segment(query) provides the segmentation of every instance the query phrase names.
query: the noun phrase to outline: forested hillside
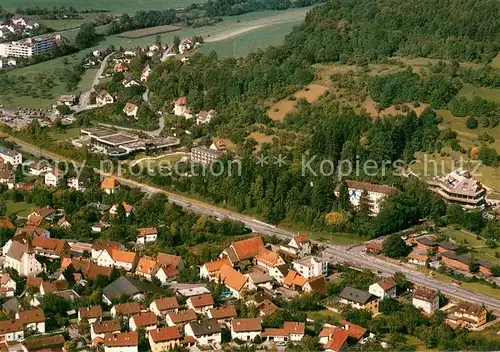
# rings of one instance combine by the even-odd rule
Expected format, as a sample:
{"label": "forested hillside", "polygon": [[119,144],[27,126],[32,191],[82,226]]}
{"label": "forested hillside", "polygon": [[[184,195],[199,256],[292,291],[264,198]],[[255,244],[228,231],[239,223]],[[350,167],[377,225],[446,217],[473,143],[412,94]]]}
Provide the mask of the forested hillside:
{"label": "forested hillside", "polygon": [[323,6],[314,8],[307,16],[305,22],[289,35],[285,45],[293,52],[310,62],[360,62],[368,60],[375,60],[395,55],[408,56],[436,57],[468,61],[487,62],[496,55],[500,46],[500,2],[496,0],[340,0],[329,2]]}

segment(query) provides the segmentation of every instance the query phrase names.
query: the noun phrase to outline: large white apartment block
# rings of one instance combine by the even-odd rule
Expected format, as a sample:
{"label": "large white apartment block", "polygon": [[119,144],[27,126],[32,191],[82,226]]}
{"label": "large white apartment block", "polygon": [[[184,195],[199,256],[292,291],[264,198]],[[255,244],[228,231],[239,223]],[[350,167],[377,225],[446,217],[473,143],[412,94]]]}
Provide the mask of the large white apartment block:
{"label": "large white apartment block", "polygon": [[[365,191],[368,193],[368,197],[372,214],[375,215],[379,213],[381,204],[384,199],[397,191],[396,189],[390,186],[357,181],[351,180],[347,180],[346,183],[347,183],[350,202],[354,207],[358,207],[362,193]],[[338,197],[340,194],[340,183],[335,190],[335,195]]]}
{"label": "large white apartment block", "polygon": [[14,166],[14,165],[18,165],[22,163],[22,157],[21,153],[19,153],[13,150],[1,147],[0,148],[0,158],[4,160],[3,161],[4,163],[8,163]]}
{"label": "large white apartment block", "polygon": [[52,52],[52,48],[56,39],[60,39],[60,36],[52,36],[48,36],[32,37],[17,41],[8,42],[0,44],[0,57],[21,57],[28,58],[39,55],[44,54],[49,54]]}
{"label": "large white apartment block", "polygon": [[315,277],[321,275],[327,275],[328,263],[325,261],[323,261],[319,258],[313,256],[309,256],[303,258],[299,260],[292,261],[293,268],[302,276],[307,279]]}

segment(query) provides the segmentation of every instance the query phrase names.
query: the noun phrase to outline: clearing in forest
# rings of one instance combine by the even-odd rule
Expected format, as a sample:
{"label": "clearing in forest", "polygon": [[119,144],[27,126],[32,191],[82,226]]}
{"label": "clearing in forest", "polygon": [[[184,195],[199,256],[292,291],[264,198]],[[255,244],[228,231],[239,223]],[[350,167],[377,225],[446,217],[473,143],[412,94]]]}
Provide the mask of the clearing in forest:
{"label": "clearing in forest", "polygon": [[267,143],[272,143],[273,139],[276,136],[272,135],[267,135],[263,133],[259,132],[252,132],[249,136],[249,138],[254,138],[257,143],[256,148],[256,152],[259,152],[261,148],[262,144]]}
{"label": "clearing in forest", "polygon": [[275,103],[268,109],[267,113],[269,117],[273,120],[278,121],[283,121],[286,115],[287,114],[293,112],[295,109],[297,100],[302,99],[306,99],[310,103],[312,103],[319,99],[328,89],[328,88],[322,85],[315,84],[311,84],[306,87],[293,94],[294,99],[290,99],[291,97],[284,98]]}
{"label": "clearing in forest", "polygon": [[[394,115],[406,115],[411,109],[415,112],[417,116],[420,116],[425,109],[430,105],[422,103],[417,107],[410,103],[402,104],[400,106],[400,110],[396,109],[396,106],[392,105],[390,107],[383,109],[379,112],[377,110],[376,104],[371,97],[368,96],[361,107],[361,108],[366,110],[367,112],[372,118],[389,116]],[[407,106],[410,110],[405,113],[402,109],[403,106]]]}

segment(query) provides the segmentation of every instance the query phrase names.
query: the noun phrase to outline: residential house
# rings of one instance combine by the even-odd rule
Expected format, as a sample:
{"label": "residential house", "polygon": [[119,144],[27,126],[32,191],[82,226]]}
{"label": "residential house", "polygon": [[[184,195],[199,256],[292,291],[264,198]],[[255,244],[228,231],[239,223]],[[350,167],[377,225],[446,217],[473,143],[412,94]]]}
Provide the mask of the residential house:
{"label": "residential house", "polygon": [[180,307],[176,297],[166,297],[162,298],[159,298],[155,300],[151,303],[149,307],[150,309],[155,315],[165,317],[168,313],[173,312],[177,312],[179,308]]}
{"label": "residential house", "polygon": [[115,178],[109,177],[105,177],[103,181],[101,183],[101,190],[102,188],[107,195],[112,194],[116,192],[120,187],[120,182],[118,182]]}
{"label": "residential house", "polygon": [[34,250],[32,248],[27,242],[23,243],[15,241],[13,241],[10,246],[5,256],[5,260],[4,267],[8,268],[12,268],[16,270],[21,276],[37,275],[43,271],[41,263],[37,261]]}
{"label": "residential house", "polygon": [[[346,184],[347,182],[350,203],[355,207],[358,207],[361,196],[364,191],[368,192],[368,197],[372,214],[377,215],[380,211],[381,205],[384,199],[389,196],[393,194],[398,190],[390,186],[357,181],[351,180],[347,180]],[[335,195],[338,197],[340,194],[340,183],[335,190]]]}
{"label": "residential house", "polygon": [[256,264],[261,267],[267,270],[270,270],[275,267],[286,264],[284,260],[282,259],[278,253],[268,250],[265,248],[260,248],[260,252],[258,254],[255,258]]}
{"label": "residential house", "polygon": [[60,183],[63,178],[64,174],[64,172],[58,169],[54,169],[53,171],[50,171],[45,174],[44,179],[45,185],[56,187],[59,186]]}
{"label": "residential house", "polygon": [[[34,226],[39,226],[45,221],[50,222],[54,221],[55,211],[54,209],[48,206],[44,206],[46,207],[42,207],[28,215],[27,219],[28,221],[28,228],[31,229],[33,225]],[[27,231],[23,231],[25,232],[29,235],[37,235],[35,234],[41,235],[41,234],[34,232],[27,233]],[[47,237],[51,237],[49,236],[44,236]]]}
{"label": "residential house", "polygon": [[110,313],[113,319],[120,317],[129,317],[138,314],[140,314],[142,310],[140,304],[137,302],[127,302],[129,303],[117,304],[115,305],[111,308]]}
{"label": "residential house", "polygon": [[117,249],[122,250],[125,248],[121,243],[113,241],[109,241],[100,239],[97,239],[93,242],[92,247],[92,257],[91,257],[93,261],[97,261],[97,259],[102,253],[102,252],[107,250],[108,252],[114,250],[112,249]]}
{"label": "residential house", "polygon": [[273,314],[280,309],[279,308],[279,307],[274,304],[273,302],[266,298],[266,299],[256,305],[259,311],[261,317],[262,316],[268,316]]}
{"label": "residential house", "polygon": [[51,171],[53,170],[48,161],[43,160],[38,162],[33,162],[28,165],[28,171],[30,175],[37,176],[45,175],[46,173]]}
{"label": "residential house", "polygon": [[97,321],[91,324],[90,325],[91,339],[93,344],[103,343],[104,337],[106,333],[112,334],[119,333],[121,329],[120,320],[105,320],[103,321]]}
{"label": "residential house", "polygon": [[128,67],[124,64],[122,63],[119,63],[115,64],[113,69],[115,73],[116,72],[124,72],[128,71]]}
{"label": "residential house", "polygon": [[306,283],[307,283],[307,279],[293,270],[289,270],[286,277],[284,278],[283,282],[283,286],[290,289],[295,290],[301,290]]}
{"label": "residential house", "polygon": [[153,257],[144,256],[140,258],[136,267],[135,274],[143,277],[149,280],[151,280],[154,275],[155,271],[158,270],[158,266],[156,261]]}
{"label": "residential house", "polygon": [[197,320],[197,317],[195,311],[191,309],[187,309],[185,310],[179,310],[175,312],[171,312],[167,313],[166,318],[166,322],[169,327],[182,325],[190,322],[193,321]]}
{"label": "residential house", "polygon": [[152,243],[156,242],[158,233],[158,231],[156,227],[150,227],[146,228],[139,228],[138,231],[137,239],[136,243],[141,244],[145,244]]}
{"label": "residential house", "polygon": [[85,318],[87,320],[89,324],[91,324],[100,320],[103,314],[102,309],[100,305],[94,305],[96,306],[86,307],[82,307],[78,309],[78,320],[81,321]]}
{"label": "residential house", "polygon": [[290,265],[286,264],[282,264],[284,265],[277,266],[272,268],[268,271],[269,275],[273,277],[279,284],[283,284],[285,278],[288,274],[289,268],[290,270]]}
{"label": "residential house", "polygon": [[416,307],[420,309],[424,312],[428,314],[434,314],[435,311],[439,309],[439,297],[437,292],[433,290],[421,287],[416,287],[413,293],[412,304]]}
{"label": "residential house", "polygon": [[256,270],[244,275],[248,278],[247,285],[249,290],[256,290],[259,288],[265,288],[269,290],[272,290],[274,285],[274,278],[271,276],[263,272]]}
{"label": "residential house", "polygon": [[147,64],[145,68],[142,70],[140,80],[143,83],[147,83],[148,79],[149,76],[152,71],[149,64]]}
{"label": "residential house", "polygon": [[17,297],[13,297],[2,304],[2,307],[3,311],[10,315],[11,314],[15,314],[22,310],[22,306]]}
{"label": "residential house", "polygon": [[207,311],[207,317],[210,319],[215,319],[217,320],[219,324],[226,323],[224,324],[229,324],[232,319],[236,317],[237,317],[237,312],[234,306],[232,305],[226,305],[228,306],[223,306],[216,308],[212,308]]}
{"label": "residential house", "polygon": [[196,341],[196,345],[205,346],[216,344],[220,344],[222,340],[221,335],[221,328],[216,319],[208,319],[210,320],[194,321],[189,323],[184,326],[184,331],[185,335],[193,337]]}
{"label": "residential house", "polygon": [[301,341],[305,334],[305,323],[301,322],[284,322],[283,327],[281,328],[267,328],[262,332],[261,336],[264,340],[278,342]]}
{"label": "residential house", "polygon": [[104,352],[138,352],[138,332],[123,332],[121,333],[105,334],[104,341]]}
{"label": "residential house", "polygon": [[2,160],[4,164],[9,164],[13,166],[22,164],[22,154],[16,151],[7,148],[1,147],[0,148],[0,160]]}
{"label": "residential house", "polygon": [[189,119],[193,117],[193,116],[190,109],[188,108],[187,103],[187,98],[188,97],[184,96],[174,101],[174,105],[173,114],[177,116],[186,117],[184,118]]}
{"label": "residential house", "polygon": [[261,237],[258,236],[247,239],[239,241],[233,243],[221,253],[220,258],[226,258],[230,260],[232,266],[242,263],[244,265],[249,265],[251,260],[257,256],[260,252],[264,245],[263,241]]}
{"label": "residential house", "polygon": [[125,88],[129,88],[135,86],[140,86],[140,83],[135,80],[132,76],[126,76],[124,80],[123,79],[122,84]]}
{"label": "residential house", "polygon": [[102,89],[96,97],[96,102],[97,106],[101,107],[106,105],[114,103],[114,99],[112,95],[107,91]]}
{"label": "residential house", "polygon": [[224,258],[219,260],[205,263],[200,268],[200,278],[203,279],[210,279],[217,276],[218,273],[221,268],[226,265],[231,265],[231,263],[228,259]]}
{"label": "residential house", "polygon": [[237,339],[246,342],[253,341],[256,337],[261,335],[262,327],[260,318],[244,318],[240,319],[233,319],[231,325],[231,336],[232,340]]}
{"label": "residential house", "polygon": [[53,259],[58,259],[72,256],[71,255],[71,248],[65,240],[54,238],[49,238],[41,236],[34,236],[31,241],[32,247],[36,254],[42,256]]}
{"label": "residential house", "polygon": [[25,330],[30,330],[37,333],[41,333],[41,334],[45,333],[45,323],[46,319],[43,310],[36,308],[38,309],[19,311],[21,312],[16,313],[16,319],[20,321],[23,325]]}
{"label": "residential house", "polygon": [[72,177],[67,180],[67,184],[68,188],[83,192],[85,189],[85,183],[83,179],[81,178],[76,177]]}
{"label": "residential house", "polygon": [[8,273],[3,273],[1,274],[0,275],[0,297],[13,297],[15,293],[17,286],[16,281],[13,280]]}
{"label": "residential house", "polygon": [[157,329],[158,320],[156,316],[153,312],[147,312],[145,313],[140,313],[133,316],[129,319],[129,328],[132,332],[142,328],[146,331],[146,333],[150,330]]}
{"label": "residential house", "polygon": [[242,298],[242,292],[247,288],[247,284],[248,278],[228,265],[225,265],[220,269],[216,278],[214,279],[218,282],[224,284],[226,288],[230,291],[232,296],[238,299]]}
{"label": "residential house", "polygon": [[477,329],[486,323],[487,319],[487,311],[484,306],[482,306],[468,302],[460,302],[459,304],[452,308],[446,319],[446,323],[455,328]]}
{"label": "residential house", "polygon": [[280,246],[280,250],[291,256],[300,257],[312,254],[310,253],[312,248],[311,243],[307,234],[300,234],[294,236],[286,246]]}
{"label": "residential house", "polygon": [[194,44],[191,40],[186,38],[187,39],[183,39],[179,45],[178,50],[180,54],[183,54],[188,51],[194,48]]}
{"label": "residential house", "polygon": [[[123,208],[125,212],[125,216],[127,217],[130,216],[131,213],[133,209],[133,206],[125,202],[122,202],[121,205]],[[118,215],[118,211],[120,206],[120,204],[115,204],[110,208],[109,212],[110,216],[114,216]]]}
{"label": "residential house", "polygon": [[300,259],[296,260],[291,263],[296,272],[302,276],[307,279],[315,277],[322,275],[327,275],[328,269],[328,262],[324,261],[319,258],[310,256]]}
{"label": "residential house", "polygon": [[319,275],[319,276],[311,278],[308,279],[306,283],[302,286],[302,290],[305,292],[312,293],[317,293],[326,294],[328,291],[328,286],[325,278],[323,275]]}
{"label": "residential house", "polygon": [[196,114],[196,123],[197,125],[202,124],[206,124],[210,122],[213,118],[217,116],[217,112],[213,109],[208,111],[203,110]]}
{"label": "residential house", "polygon": [[322,344],[325,351],[330,352],[340,352],[343,348],[346,343],[349,337],[349,333],[345,330],[334,326],[332,327],[326,327],[320,332],[319,336],[320,344]]}
{"label": "residential house", "polygon": [[107,250],[102,252],[100,256],[97,259],[98,265],[109,267],[114,267],[128,271],[133,271],[135,268],[137,263],[138,257],[136,252],[125,251],[117,249],[112,249],[111,251]]}
{"label": "residential house", "polygon": [[348,305],[356,309],[364,309],[369,311],[376,315],[379,311],[379,299],[375,296],[368,292],[360,290],[350,287],[345,287],[342,291],[339,296],[340,298],[339,302],[342,304]]}
{"label": "residential house", "polygon": [[157,286],[153,284],[141,281],[133,278],[121,276],[103,289],[103,302],[109,305],[112,303],[112,300],[121,296],[126,295],[132,297],[132,299],[138,301],[144,299],[144,295],[146,292],[157,293],[164,293],[164,290]]}
{"label": "residential house", "polygon": [[[69,222],[67,217],[65,216],[64,216],[57,222],[57,226],[60,228],[69,228],[71,227],[71,223]],[[71,255],[72,254],[75,252],[71,251]]]}
{"label": "residential house", "polygon": [[213,298],[211,294],[202,294],[204,295],[193,296],[188,298],[186,302],[186,307],[195,311],[196,313],[201,314],[206,314],[208,310],[214,307],[214,302]]}
{"label": "residential house", "polygon": [[428,255],[423,252],[416,250],[415,250],[408,254],[408,262],[412,264],[423,266],[425,266],[429,263],[430,259]]}
{"label": "residential house", "polygon": [[395,298],[396,296],[396,290],[397,286],[395,281],[391,278],[388,278],[381,280],[369,286],[369,293],[381,299],[390,298]]}
{"label": "residential house", "polygon": [[138,119],[137,116],[138,110],[138,106],[132,103],[128,102],[127,102],[123,110],[124,113],[129,117],[133,117],[134,119]]}
{"label": "residential house", "polygon": [[23,352],[28,351],[46,352],[58,351],[62,350],[64,346],[65,340],[64,336],[60,335],[52,335],[44,337],[41,336],[31,337],[23,341],[21,346]]}
{"label": "residential house", "polygon": [[157,263],[160,267],[158,271],[155,273],[155,277],[159,279],[162,284],[165,284],[169,279],[177,276],[182,269],[184,271],[185,265],[181,257],[179,256],[159,252],[157,255]]}
{"label": "residential house", "polygon": [[4,320],[0,321],[0,341],[7,343],[11,342],[20,341],[24,340],[24,330],[23,325],[20,321],[16,320],[12,320]]}
{"label": "residential house", "polygon": [[179,347],[182,337],[181,333],[177,327],[164,327],[153,330],[150,330],[148,338],[150,346],[151,352],[163,352],[174,349]]}
{"label": "residential house", "polygon": [[77,95],[61,95],[57,100],[57,105],[62,106],[64,105],[70,107],[76,105],[78,100],[76,96]]}

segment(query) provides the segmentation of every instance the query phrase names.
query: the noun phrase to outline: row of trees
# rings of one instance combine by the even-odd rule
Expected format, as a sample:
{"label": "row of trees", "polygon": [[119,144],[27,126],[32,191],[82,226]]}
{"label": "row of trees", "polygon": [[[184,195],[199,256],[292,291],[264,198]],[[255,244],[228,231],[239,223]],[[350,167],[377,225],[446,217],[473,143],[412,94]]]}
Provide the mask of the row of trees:
{"label": "row of trees", "polygon": [[297,8],[311,6],[316,4],[325,2],[327,0],[300,0],[296,1],[284,0],[270,0],[266,1],[254,0],[215,0],[213,1],[209,1],[204,7],[206,11],[206,16],[212,17],[225,16],[235,16],[250,12],[265,10],[285,10],[293,7]]}

